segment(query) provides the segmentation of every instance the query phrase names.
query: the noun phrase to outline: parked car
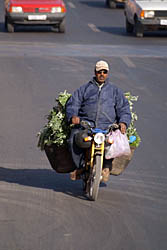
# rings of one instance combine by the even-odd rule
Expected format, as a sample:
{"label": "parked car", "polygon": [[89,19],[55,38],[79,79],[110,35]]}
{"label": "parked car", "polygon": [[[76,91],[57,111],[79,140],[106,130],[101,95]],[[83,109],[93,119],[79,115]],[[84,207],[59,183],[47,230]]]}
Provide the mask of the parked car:
{"label": "parked car", "polygon": [[126,32],[128,33],[132,33],[134,32],[137,37],[143,37],[143,35],[144,31],[155,30],[167,30],[167,0],[127,0],[125,4],[125,8],[124,10],[126,22]]}
{"label": "parked car", "polygon": [[125,1],[126,0],[106,0],[106,3],[107,7],[112,8],[110,9],[114,9],[118,6],[116,5],[119,4],[124,5]]}
{"label": "parked car", "polygon": [[16,25],[49,25],[55,27],[53,28],[58,28],[58,30],[61,34],[65,32],[65,24],[66,8],[65,3],[61,0],[49,0],[51,1],[45,0],[5,0],[5,26],[8,32],[13,32],[16,30],[14,29]]}

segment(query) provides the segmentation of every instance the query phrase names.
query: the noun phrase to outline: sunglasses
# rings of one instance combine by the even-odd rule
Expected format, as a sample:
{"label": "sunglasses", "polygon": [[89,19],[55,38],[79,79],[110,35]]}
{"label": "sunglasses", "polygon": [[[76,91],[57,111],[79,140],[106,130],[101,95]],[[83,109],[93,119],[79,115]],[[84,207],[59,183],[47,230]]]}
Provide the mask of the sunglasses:
{"label": "sunglasses", "polygon": [[96,74],[103,74],[101,73],[106,74],[109,72],[106,70],[101,70],[96,72],[98,73]]}

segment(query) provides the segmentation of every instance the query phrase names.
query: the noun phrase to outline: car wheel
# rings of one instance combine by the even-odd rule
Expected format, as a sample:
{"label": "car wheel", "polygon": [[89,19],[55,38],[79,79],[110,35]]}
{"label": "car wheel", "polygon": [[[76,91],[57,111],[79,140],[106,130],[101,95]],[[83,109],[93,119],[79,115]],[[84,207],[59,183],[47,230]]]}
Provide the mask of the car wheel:
{"label": "car wheel", "polygon": [[136,37],[143,37],[143,27],[139,21],[137,19],[135,22],[134,30]]}
{"label": "car wheel", "polygon": [[116,2],[113,0],[108,0],[108,4],[107,4],[109,8],[114,9],[116,8]]}
{"label": "car wheel", "polygon": [[14,33],[14,26],[11,22],[10,24],[6,18],[5,23],[5,25],[8,32],[10,33]]}
{"label": "car wheel", "polygon": [[63,20],[59,25],[58,29],[60,33],[65,33],[65,19],[63,19]]}
{"label": "car wheel", "polygon": [[126,32],[128,33],[132,33],[133,32],[133,28],[134,28],[132,24],[130,23],[129,22],[126,16]]}
{"label": "car wheel", "polygon": [[106,6],[109,7],[109,0],[106,0]]}
{"label": "car wheel", "polygon": [[5,24],[5,29],[7,29],[7,17],[5,15],[5,21],[4,26]]}

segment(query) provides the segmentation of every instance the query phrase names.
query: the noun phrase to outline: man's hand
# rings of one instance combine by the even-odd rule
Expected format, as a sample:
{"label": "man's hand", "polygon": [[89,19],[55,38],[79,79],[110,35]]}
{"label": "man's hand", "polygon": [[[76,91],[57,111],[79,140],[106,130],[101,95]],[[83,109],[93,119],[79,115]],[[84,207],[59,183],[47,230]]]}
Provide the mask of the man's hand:
{"label": "man's hand", "polygon": [[77,116],[73,116],[72,119],[72,124],[80,124],[80,118]]}
{"label": "man's hand", "polygon": [[124,134],[126,133],[126,124],[124,123],[119,123],[121,133]]}

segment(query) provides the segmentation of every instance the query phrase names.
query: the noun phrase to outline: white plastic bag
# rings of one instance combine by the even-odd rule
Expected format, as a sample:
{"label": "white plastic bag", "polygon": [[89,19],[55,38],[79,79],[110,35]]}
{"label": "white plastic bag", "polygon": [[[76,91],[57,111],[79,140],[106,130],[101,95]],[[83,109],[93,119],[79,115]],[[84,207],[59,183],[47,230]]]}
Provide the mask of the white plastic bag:
{"label": "white plastic bag", "polygon": [[108,159],[115,158],[124,155],[129,155],[131,152],[127,136],[126,134],[122,134],[120,130],[118,128],[116,131],[112,131],[112,132],[109,136],[111,141],[112,139],[113,143],[105,148],[105,158]]}

